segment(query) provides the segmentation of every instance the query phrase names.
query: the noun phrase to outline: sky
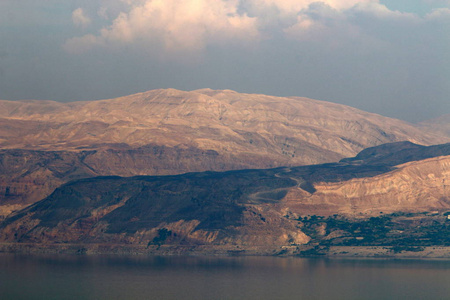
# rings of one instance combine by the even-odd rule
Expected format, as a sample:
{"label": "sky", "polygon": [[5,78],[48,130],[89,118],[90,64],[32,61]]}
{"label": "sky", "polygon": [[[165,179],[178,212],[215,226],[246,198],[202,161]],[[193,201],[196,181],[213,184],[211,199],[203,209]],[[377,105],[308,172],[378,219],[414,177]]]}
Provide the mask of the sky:
{"label": "sky", "polygon": [[43,99],[63,102],[112,98],[159,88],[174,88],[182,90],[193,90],[201,88],[229,89],[245,93],[258,93],[279,96],[299,96],[339,103],[387,116],[417,122],[450,113],[450,0],[326,0],[318,2],[313,0],[76,0],[0,0],[0,99],[7,100],[29,99]]}

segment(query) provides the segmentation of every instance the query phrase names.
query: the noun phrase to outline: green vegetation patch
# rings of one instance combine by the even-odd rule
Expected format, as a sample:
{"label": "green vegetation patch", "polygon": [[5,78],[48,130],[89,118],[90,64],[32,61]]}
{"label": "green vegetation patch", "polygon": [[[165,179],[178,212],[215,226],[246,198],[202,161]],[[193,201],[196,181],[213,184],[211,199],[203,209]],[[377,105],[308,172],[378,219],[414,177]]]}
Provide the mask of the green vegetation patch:
{"label": "green vegetation patch", "polygon": [[344,216],[336,215],[328,217],[314,216],[305,217],[299,219],[303,225],[302,230],[312,238],[311,243],[316,243],[322,246],[388,246],[392,247],[392,251],[396,253],[404,251],[420,251],[426,246],[450,246],[450,221],[444,214],[416,213],[404,213],[397,213],[364,219],[348,218]]}

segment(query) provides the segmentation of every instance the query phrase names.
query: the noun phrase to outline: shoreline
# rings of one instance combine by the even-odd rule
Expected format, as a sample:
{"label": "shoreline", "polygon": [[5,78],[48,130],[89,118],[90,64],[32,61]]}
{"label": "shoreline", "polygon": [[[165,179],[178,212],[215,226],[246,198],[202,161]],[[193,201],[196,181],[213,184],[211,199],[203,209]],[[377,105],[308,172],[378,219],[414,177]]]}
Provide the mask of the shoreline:
{"label": "shoreline", "polygon": [[0,253],[23,254],[60,254],[83,255],[137,255],[172,256],[216,256],[220,257],[241,256],[264,256],[297,257],[312,258],[316,257],[329,258],[354,258],[409,259],[450,259],[450,246],[429,246],[411,251],[405,250],[398,252],[394,252],[392,246],[333,246],[325,250],[313,253],[302,253],[297,246],[262,247],[258,246],[244,248],[233,246],[212,246],[208,245],[196,246],[166,246],[168,245],[155,246],[112,244],[44,244],[22,243],[0,243]]}

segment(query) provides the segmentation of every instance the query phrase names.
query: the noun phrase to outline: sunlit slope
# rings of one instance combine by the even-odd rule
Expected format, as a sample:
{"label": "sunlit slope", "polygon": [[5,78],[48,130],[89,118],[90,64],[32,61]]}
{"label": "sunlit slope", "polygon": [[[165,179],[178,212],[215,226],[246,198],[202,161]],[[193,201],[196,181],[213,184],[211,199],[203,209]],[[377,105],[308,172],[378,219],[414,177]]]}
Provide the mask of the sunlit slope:
{"label": "sunlit slope", "polygon": [[15,148],[39,150],[72,150],[127,146],[134,148],[150,144],[191,147],[216,151],[221,155],[228,153],[253,155],[257,157],[263,156],[282,164],[290,165],[320,163],[354,155],[365,148],[385,143],[405,140],[426,145],[446,142],[441,138],[424,132],[405,122],[365,112],[343,105],[297,97],[276,97],[252,94],[243,94],[228,90],[216,91],[207,89],[188,92],[169,89],[157,90],[114,99],[82,102],[60,103],[49,101],[0,101],[1,142],[0,147],[7,149]]}

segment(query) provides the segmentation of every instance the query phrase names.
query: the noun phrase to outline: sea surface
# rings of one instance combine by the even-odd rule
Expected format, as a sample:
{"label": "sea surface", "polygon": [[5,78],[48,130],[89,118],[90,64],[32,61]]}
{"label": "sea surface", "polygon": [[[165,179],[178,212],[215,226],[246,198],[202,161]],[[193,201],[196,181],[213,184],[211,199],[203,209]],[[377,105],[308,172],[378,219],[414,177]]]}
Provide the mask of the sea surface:
{"label": "sea surface", "polygon": [[195,299],[382,299],[450,299],[450,261],[446,260],[335,259],[313,258],[251,257],[234,257],[224,258],[210,257],[86,256],[54,255],[26,255],[0,254],[0,299]]}

